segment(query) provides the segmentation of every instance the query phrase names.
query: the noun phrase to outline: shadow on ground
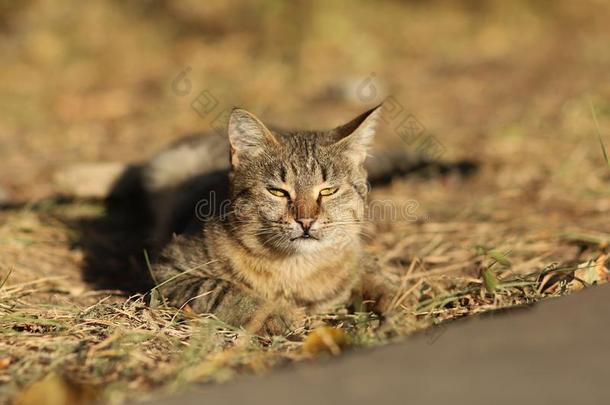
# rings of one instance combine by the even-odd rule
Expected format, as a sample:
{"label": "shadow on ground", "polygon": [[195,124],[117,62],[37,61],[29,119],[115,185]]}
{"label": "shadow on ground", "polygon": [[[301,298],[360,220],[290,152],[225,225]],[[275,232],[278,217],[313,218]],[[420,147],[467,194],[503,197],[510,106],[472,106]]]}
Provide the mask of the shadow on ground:
{"label": "shadow on ground", "polygon": [[147,266],[145,252],[149,245],[149,237],[152,225],[151,216],[141,184],[139,168],[131,166],[116,183],[110,196],[104,203],[104,214],[98,217],[77,219],[73,221],[67,221],[69,226],[76,230],[79,236],[75,243],[84,253],[82,272],[83,280],[97,289],[121,290],[127,294],[144,293],[154,286]]}

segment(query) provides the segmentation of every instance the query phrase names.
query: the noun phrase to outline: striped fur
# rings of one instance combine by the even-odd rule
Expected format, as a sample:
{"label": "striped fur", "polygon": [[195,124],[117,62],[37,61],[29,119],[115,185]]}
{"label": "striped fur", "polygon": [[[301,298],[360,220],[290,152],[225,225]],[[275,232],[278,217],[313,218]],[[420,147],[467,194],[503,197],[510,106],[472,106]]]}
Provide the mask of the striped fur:
{"label": "striped fur", "polygon": [[[380,107],[359,116],[348,124],[331,131],[282,132],[270,130],[254,116],[244,110],[233,110],[228,128],[231,169],[225,183],[211,182],[200,190],[202,199],[209,198],[210,194],[227,196],[226,204],[219,204],[211,217],[197,220],[188,227],[192,232],[171,239],[156,258],[152,270],[163,296],[176,306],[188,305],[197,312],[210,313],[230,324],[265,334],[282,334],[300,325],[305,316],[348,305],[355,292],[372,291],[378,301],[382,302],[380,291],[392,290],[377,277],[367,276],[375,273],[374,261],[362,254],[361,243],[367,177],[363,166],[367,150],[380,114]],[[180,196],[180,187],[176,186],[176,171],[162,173],[169,161],[180,164],[175,158],[162,155],[149,163],[145,173],[149,192],[154,195],[170,188],[172,198],[161,199],[157,208],[165,213],[172,210],[173,199]],[[189,156],[183,163],[193,168],[184,171],[189,175],[204,173],[199,185],[206,182],[206,171],[212,173],[223,164],[216,155],[200,163],[188,145],[180,146]],[[158,234],[169,231],[172,215],[157,214]],[[363,277],[370,281],[362,285]]]}

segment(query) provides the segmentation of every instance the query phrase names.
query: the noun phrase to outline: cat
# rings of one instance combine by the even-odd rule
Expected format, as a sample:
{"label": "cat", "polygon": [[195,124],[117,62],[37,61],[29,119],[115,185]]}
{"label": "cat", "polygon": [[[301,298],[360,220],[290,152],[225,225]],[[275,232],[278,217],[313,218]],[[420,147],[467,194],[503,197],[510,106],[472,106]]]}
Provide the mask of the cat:
{"label": "cat", "polygon": [[[365,163],[382,111],[381,104],[345,124],[329,131],[283,131],[270,128],[247,110],[236,108],[230,114],[227,131],[228,141],[219,142],[212,137],[194,137],[179,142],[150,160],[142,169],[144,187],[151,198],[155,221],[155,234],[160,250],[151,264],[151,273],[162,297],[176,307],[188,306],[197,313],[212,314],[223,322],[263,335],[286,334],[301,326],[306,317],[350,305],[356,298],[373,303],[371,309],[383,313],[396,292],[394,285],[383,277],[374,258],[363,252],[361,239],[368,186]],[[198,207],[206,210],[194,216],[193,195],[201,196]]]}

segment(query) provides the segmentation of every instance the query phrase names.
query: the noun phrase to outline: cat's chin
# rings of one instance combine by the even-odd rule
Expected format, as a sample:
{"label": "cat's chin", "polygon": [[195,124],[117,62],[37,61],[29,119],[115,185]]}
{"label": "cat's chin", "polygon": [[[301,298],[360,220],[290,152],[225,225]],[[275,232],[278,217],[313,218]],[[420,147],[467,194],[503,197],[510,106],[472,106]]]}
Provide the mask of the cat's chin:
{"label": "cat's chin", "polygon": [[308,253],[317,251],[323,248],[324,243],[317,238],[307,237],[299,237],[291,240],[290,242],[296,254],[297,253]]}

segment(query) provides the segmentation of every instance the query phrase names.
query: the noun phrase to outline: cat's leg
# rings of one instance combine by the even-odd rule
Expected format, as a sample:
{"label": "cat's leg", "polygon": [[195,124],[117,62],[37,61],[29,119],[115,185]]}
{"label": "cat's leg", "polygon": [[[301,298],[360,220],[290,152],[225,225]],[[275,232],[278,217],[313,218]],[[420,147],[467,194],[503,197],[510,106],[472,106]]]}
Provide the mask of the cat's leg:
{"label": "cat's leg", "polygon": [[248,288],[231,281],[216,277],[201,271],[179,268],[175,262],[158,263],[153,268],[153,274],[157,283],[159,292],[170,304],[179,308],[189,306],[194,312],[202,314],[212,314],[221,321],[236,327],[242,327],[252,333],[264,335],[280,335],[289,333],[303,325],[305,314],[303,310],[287,302],[266,300]]}
{"label": "cat's leg", "polygon": [[367,257],[362,262],[363,269],[361,277],[361,288],[360,293],[362,301],[364,304],[364,310],[370,311],[382,316],[387,316],[393,309],[394,304],[399,291],[398,282],[383,272],[377,262],[371,257]]}

